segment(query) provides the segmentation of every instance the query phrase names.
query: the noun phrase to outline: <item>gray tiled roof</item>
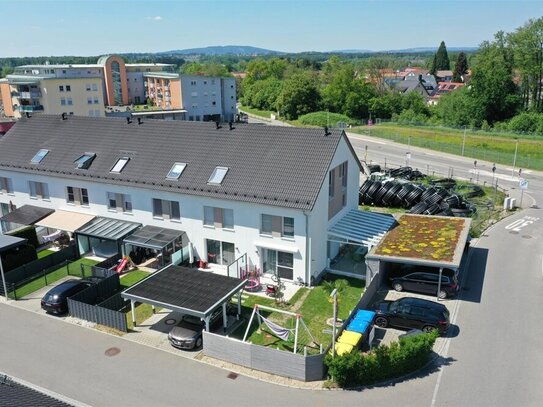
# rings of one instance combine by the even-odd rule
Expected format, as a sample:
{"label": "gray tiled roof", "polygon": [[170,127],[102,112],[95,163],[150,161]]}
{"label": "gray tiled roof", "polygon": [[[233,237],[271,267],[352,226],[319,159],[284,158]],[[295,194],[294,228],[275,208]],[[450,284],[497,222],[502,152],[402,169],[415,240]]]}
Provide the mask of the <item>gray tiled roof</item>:
{"label": "gray tiled roof", "polygon": [[[144,188],[302,209],[312,209],[341,137],[346,137],[341,130],[331,129],[328,136],[324,137],[324,129],[235,124],[232,131],[226,123],[218,130],[213,122],[200,122],[149,120],[140,125],[135,121],[128,125],[125,119],[69,116],[67,120],[62,120],[60,116],[36,115],[28,119],[23,117],[0,141],[0,168],[73,179],[84,179],[111,184],[139,186]],[[229,170],[221,186],[208,185],[207,182],[215,166],[228,166]],[[74,161],[85,152],[93,152],[97,156],[88,170],[75,169]],[[175,161],[188,164],[178,181],[171,181],[164,179]],[[131,157],[121,174],[109,173],[118,158],[127,155]],[[51,150],[39,165],[29,163],[39,149]]]}
{"label": "gray tiled roof", "polygon": [[66,402],[57,399],[26,386],[4,375],[0,375],[0,406],[23,407],[33,406],[48,407],[68,407],[72,406]]}

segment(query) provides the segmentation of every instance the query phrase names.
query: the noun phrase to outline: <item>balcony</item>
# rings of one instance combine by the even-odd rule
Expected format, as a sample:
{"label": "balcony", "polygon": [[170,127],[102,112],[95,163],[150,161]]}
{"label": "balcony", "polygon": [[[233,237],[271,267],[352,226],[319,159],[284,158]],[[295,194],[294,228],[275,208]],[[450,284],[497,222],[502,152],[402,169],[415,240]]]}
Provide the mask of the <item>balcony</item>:
{"label": "balcony", "polygon": [[30,99],[39,98],[42,96],[41,92],[37,91],[32,91],[34,92],[19,92],[19,98],[24,99]]}
{"label": "balcony", "polygon": [[17,106],[15,109],[20,112],[33,112],[42,111],[44,110],[43,105],[24,105],[20,106]]}

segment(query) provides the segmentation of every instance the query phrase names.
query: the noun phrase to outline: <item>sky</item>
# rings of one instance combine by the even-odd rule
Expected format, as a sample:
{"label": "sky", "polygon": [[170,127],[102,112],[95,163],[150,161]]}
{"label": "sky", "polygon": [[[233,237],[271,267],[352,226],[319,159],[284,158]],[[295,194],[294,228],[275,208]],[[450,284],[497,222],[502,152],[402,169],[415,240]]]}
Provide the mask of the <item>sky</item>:
{"label": "sky", "polygon": [[329,0],[202,0],[196,1],[174,0],[168,1],[152,0],[64,0],[60,1],[40,0],[0,0],[0,14],[3,18],[0,24],[0,57],[19,56],[58,56],[67,55],[92,56],[113,53],[140,52],[154,52],[222,45],[244,45],[286,52],[356,50],[389,50],[422,47],[437,47],[442,40],[449,47],[477,47],[483,40],[491,40],[497,31],[512,32],[530,19],[543,17],[543,0],[353,0],[349,1]]}

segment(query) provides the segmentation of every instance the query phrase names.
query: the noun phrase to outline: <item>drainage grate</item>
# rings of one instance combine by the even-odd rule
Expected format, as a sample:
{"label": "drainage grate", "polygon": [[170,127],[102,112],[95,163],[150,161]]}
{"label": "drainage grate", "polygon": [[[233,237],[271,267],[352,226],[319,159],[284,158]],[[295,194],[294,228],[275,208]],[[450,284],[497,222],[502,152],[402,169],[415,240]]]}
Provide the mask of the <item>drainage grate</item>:
{"label": "drainage grate", "polygon": [[118,355],[120,353],[120,349],[116,347],[114,347],[107,349],[104,353],[105,355],[110,357]]}
{"label": "drainage grate", "polygon": [[531,239],[533,237],[529,235],[522,235],[522,238],[529,239]]}
{"label": "drainage grate", "polygon": [[227,378],[234,380],[238,378],[238,374],[234,373],[235,372],[230,372],[227,376]]}
{"label": "drainage grate", "polygon": [[509,233],[512,234],[517,235],[520,233],[516,231],[510,231]]}

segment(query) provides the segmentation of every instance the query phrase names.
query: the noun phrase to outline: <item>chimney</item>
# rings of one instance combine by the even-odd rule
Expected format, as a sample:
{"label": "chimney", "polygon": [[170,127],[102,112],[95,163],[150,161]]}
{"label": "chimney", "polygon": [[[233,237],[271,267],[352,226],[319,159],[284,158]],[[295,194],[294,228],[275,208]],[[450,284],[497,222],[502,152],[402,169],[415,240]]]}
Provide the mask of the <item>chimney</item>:
{"label": "chimney", "polygon": [[130,117],[126,117],[127,124],[131,124],[132,122],[131,118]]}
{"label": "chimney", "polygon": [[143,124],[143,121],[141,117],[139,117],[137,118],[138,122],[138,126],[139,125]]}
{"label": "chimney", "polygon": [[66,113],[62,113],[61,116],[62,120],[67,120],[67,114]]}
{"label": "chimney", "polygon": [[328,127],[325,126],[324,129],[324,136],[326,137],[331,134],[331,131],[330,133]]}
{"label": "chimney", "polygon": [[24,113],[26,114],[26,118],[31,118],[32,117],[29,112]]}
{"label": "chimney", "polygon": [[223,127],[221,126],[219,121],[216,121],[216,123],[215,121],[216,129],[220,129]]}
{"label": "chimney", "polygon": [[229,121],[229,130],[232,130],[236,128],[233,126],[233,122],[231,121]]}

